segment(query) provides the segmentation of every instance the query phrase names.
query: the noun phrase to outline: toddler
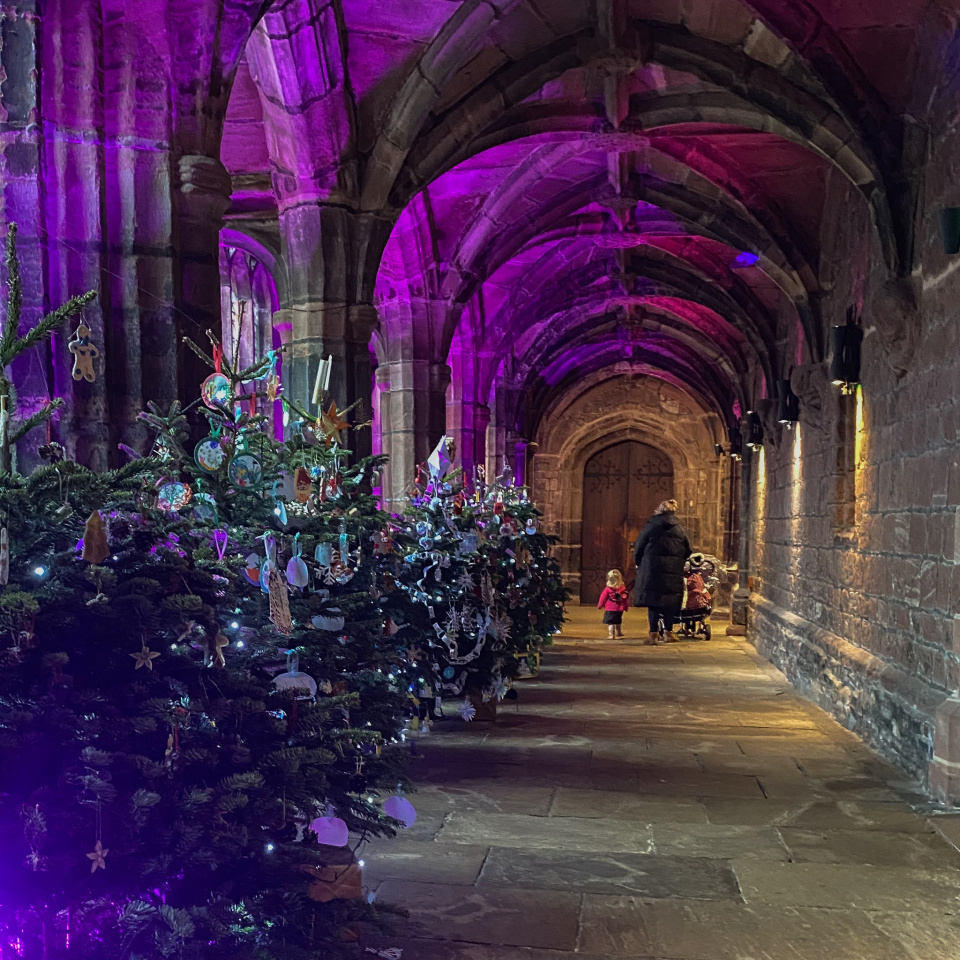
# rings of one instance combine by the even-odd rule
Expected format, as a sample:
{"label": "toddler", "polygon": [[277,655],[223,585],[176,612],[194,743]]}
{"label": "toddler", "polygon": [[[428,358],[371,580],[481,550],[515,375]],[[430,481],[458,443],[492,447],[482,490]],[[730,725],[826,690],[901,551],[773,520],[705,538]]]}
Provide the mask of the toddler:
{"label": "toddler", "polygon": [[598,609],[604,609],[603,621],[608,627],[608,639],[623,639],[622,623],[623,613],[629,607],[628,593],[621,573],[617,568],[608,572],[606,580],[607,585],[602,593],[598,602]]}

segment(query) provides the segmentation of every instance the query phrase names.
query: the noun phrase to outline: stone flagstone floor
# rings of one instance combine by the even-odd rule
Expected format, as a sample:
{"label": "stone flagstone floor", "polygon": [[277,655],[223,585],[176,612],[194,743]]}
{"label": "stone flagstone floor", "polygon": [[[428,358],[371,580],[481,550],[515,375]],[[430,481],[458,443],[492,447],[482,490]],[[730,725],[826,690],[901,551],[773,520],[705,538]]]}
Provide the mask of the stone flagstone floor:
{"label": "stone flagstone floor", "polygon": [[[422,787],[413,798],[419,821],[398,840],[368,846],[365,876],[380,901],[409,909],[403,937],[383,937],[377,945],[402,947],[404,960],[647,960],[956,960],[960,955],[960,854],[909,804],[922,802],[890,767],[819,709],[795,694],[781,675],[738,638],[654,647],[604,641],[596,612],[572,607],[563,638],[545,654],[541,677],[518,684],[520,702],[502,707],[497,724],[442,722],[421,742],[412,772]],[[630,612],[627,629],[639,634],[641,614]]]}

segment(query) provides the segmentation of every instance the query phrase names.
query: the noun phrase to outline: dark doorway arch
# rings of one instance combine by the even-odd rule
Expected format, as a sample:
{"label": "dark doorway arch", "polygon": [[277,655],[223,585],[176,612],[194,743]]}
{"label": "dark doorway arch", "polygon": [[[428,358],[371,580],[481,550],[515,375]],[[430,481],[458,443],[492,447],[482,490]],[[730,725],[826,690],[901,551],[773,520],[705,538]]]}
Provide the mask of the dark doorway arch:
{"label": "dark doorway arch", "polygon": [[635,575],[631,547],[640,530],[660,502],[673,496],[674,472],[671,459],[660,450],[637,441],[623,441],[606,448],[593,455],[584,467],[581,566],[581,604],[596,604],[604,585],[607,571],[614,567],[620,568],[629,583]]}

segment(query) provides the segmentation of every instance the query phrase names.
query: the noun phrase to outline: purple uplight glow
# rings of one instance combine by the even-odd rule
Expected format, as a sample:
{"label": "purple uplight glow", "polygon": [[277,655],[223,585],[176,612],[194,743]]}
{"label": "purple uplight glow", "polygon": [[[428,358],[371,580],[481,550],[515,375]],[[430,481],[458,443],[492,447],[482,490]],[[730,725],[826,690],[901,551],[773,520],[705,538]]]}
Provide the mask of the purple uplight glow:
{"label": "purple uplight glow", "polygon": [[741,269],[755,266],[760,260],[760,256],[749,251],[741,251],[731,264],[731,268],[736,269]]}

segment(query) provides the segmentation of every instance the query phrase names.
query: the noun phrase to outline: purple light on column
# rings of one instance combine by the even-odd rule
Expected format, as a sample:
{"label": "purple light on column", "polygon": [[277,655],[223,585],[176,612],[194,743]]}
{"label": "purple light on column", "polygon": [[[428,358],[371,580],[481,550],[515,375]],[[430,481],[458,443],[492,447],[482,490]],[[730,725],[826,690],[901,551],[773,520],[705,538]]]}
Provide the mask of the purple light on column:
{"label": "purple light on column", "polygon": [[754,266],[759,262],[760,256],[749,251],[741,251],[731,264],[731,269],[741,269]]}

